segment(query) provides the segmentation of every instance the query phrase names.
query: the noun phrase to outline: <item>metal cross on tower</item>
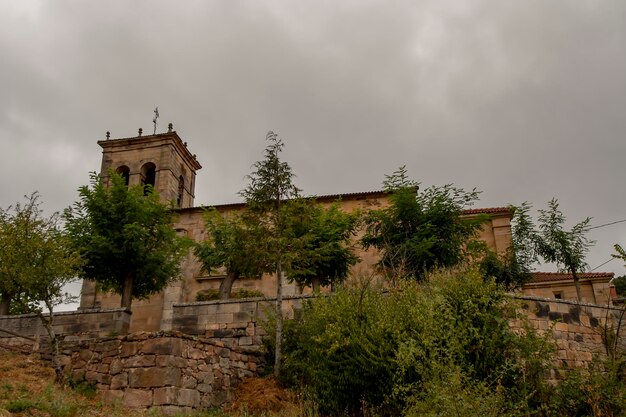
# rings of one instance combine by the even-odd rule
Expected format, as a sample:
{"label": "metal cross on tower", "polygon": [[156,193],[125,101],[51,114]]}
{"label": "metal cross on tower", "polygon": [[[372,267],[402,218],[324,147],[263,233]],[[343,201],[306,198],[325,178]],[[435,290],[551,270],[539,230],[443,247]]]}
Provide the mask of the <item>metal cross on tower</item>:
{"label": "metal cross on tower", "polygon": [[157,122],[158,117],[159,119],[159,115],[158,106],[157,106],[154,111],[155,116],[154,116],[153,120],[154,128],[153,134],[156,134]]}

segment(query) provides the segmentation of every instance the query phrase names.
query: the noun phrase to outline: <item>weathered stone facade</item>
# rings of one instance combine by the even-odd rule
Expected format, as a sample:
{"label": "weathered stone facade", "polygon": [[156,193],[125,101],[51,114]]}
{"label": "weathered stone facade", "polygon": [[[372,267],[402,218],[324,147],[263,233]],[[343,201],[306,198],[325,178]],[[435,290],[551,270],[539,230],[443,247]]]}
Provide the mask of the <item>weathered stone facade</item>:
{"label": "weathered stone facade", "polygon": [[167,413],[221,405],[230,400],[233,390],[244,378],[256,375],[263,369],[263,357],[259,346],[236,347],[227,345],[221,341],[194,337],[177,333],[150,333],[143,332],[125,336],[66,342],[63,346],[61,361],[67,374],[74,379],[94,383],[106,401],[118,401],[127,406],[141,408],[156,407]]}

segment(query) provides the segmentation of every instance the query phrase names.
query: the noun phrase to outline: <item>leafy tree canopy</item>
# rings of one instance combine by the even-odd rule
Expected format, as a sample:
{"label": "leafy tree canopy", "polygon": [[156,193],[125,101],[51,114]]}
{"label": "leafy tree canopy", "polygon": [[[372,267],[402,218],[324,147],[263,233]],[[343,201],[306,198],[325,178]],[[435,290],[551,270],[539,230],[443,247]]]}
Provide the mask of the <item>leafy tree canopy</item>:
{"label": "leafy tree canopy", "polygon": [[403,277],[421,280],[426,272],[436,267],[453,266],[467,257],[467,250],[471,250],[475,235],[487,217],[482,215],[471,217],[461,217],[462,210],[472,205],[478,198],[479,192],[474,189],[469,192],[451,185],[427,188],[421,192],[418,184],[408,179],[404,166],[391,175],[387,176],[384,183],[385,189],[390,192],[390,205],[384,209],[370,211],[365,217],[365,234],[360,241],[366,249],[372,247],[380,251],[381,259],[378,265],[388,277]]}
{"label": "leafy tree canopy", "polygon": [[217,268],[223,267],[226,271],[226,275],[220,286],[220,300],[229,298],[233,283],[242,276],[253,277],[260,276],[264,273],[275,271],[271,261],[271,254],[265,236],[265,230],[261,225],[257,216],[247,210],[240,214],[234,213],[225,217],[214,208],[209,208],[205,213],[205,220],[208,237],[206,241],[194,244],[194,252],[203,265],[203,271],[211,273]]}
{"label": "leafy tree canopy", "polygon": [[40,301],[51,311],[56,306],[68,300],[69,296],[62,291],[63,286],[76,279],[76,272],[80,262],[78,255],[70,249],[68,240],[59,226],[59,216],[57,212],[48,217],[42,215],[40,195],[36,192],[28,196],[24,204],[18,203],[6,209],[0,209],[0,294],[2,298],[0,305],[0,314],[41,312]]}
{"label": "leafy tree canopy", "polygon": [[[74,301],[75,297],[63,292],[63,287],[76,279],[76,274],[82,262],[77,252],[72,249],[69,240],[60,227],[60,216],[56,212],[49,217],[42,215],[40,195],[36,192],[27,197],[26,203],[0,210],[0,294],[2,298],[0,305],[0,315],[11,313],[36,313],[48,333],[52,347],[52,360],[56,373],[57,382],[64,382],[64,376],[59,359],[60,350],[58,337],[54,330],[54,307],[64,303]],[[44,307],[48,314],[44,315]]]}
{"label": "leafy tree canopy", "polygon": [[145,298],[160,291],[179,276],[180,261],[186,250],[186,240],[177,236],[176,231],[172,228],[173,212],[165,205],[160,202],[158,194],[149,186],[147,195],[144,195],[144,186],[138,185],[127,187],[123,178],[117,173],[109,172],[109,184],[105,183],[94,172],[91,176],[91,185],[79,188],[80,198],[72,207],[65,210],[66,229],[72,239],[74,247],[79,251],[85,262],[80,272],[83,278],[95,280],[104,290],[109,290],[122,295],[121,306],[130,309],[132,298]]}
{"label": "leafy tree canopy", "polygon": [[339,205],[336,203],[325,209],[313,199],[296,199],[288,202],[284,207],[283,215],[286,226],[286,235],[292,249],[289,253],[287,265],[287,277],[301,285],[313,287],[317,291],[320,285],[332,285],[342,283],[348,275],[350,267],[358,261],[358,257],[354,253],[351,241],[359,220],[359,213],[346,213],[340,210]]}
{"label": "leafy tree canopy", "polygon": [[586,235],[590,228],[591,218],[588,217],[577,223],[569,230],[565,227],[566,217],[560,209],[558,200],[554,198],[548,202],[548,208],[539,210],[538,226],[535,225],[529,213],[532,206],[526,202],[515,209],[516,213],[513,226],[513,245],[515,249],[518,263],[529,272],[532,265],[540,260],[551,263],[555,263],[561,271],[571,273],[576,286],[578,300],[581,299],[578,274],[587,268],[585,257],[591,246],[596,242],[588,239]]}

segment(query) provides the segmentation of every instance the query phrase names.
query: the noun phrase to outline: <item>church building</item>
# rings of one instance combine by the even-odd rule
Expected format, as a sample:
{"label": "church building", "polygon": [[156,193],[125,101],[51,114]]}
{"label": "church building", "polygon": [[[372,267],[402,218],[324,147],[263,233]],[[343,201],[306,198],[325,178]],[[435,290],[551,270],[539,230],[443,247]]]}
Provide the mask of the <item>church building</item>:
{"label": "church building", "polygon": [[[167,132],[143,136],[141,129],[138,136],[110,140],[108,132],[105,140],[97,141],[102,149],[101,177],[106,181],[109,169],[120,173],[129,185],[140,184],[151,184],[165,203],[174,201],[177,206],[177,217],[174,227],[178,233],[197,241],[203,241],[206,237],[203,208],[194,205],[196,173],[202,166],[170,124]],[[218,288],[224,276],[217,274],[209,275],[201,271],[201,264],[190,251],[183,261],[181,279],[172,283],[164,291],[145,300],[134,300],[130,331],[154,331],[172,329],[173,304],[195,302],[198,294],[204,291]],[[499,253],[505,252],[511,244],[511,225],[512,212],[508,207],[466,210],[463,215],[470,216],[486,213],[490,218],[481,229],[480,236],[491,248]],[[340,201],[342,210],[349,211],[359,209],[364,211],[381,208],[388,204],[388,193],[381,191],[318,196],[316,201],[325,205]],[[82,288],[80,308],[119,307],[120,301],[119,296],[97,291],[94,282],[85,280]],[[243,289],[259,291],[268,296],[275,295],[276,275],[267,275],[259,279],[241,279],[235,282],[232,290]],[[374,275],[377,256],[374,250],[361,250],[356,253],[362,260],[351,269],[351,277]],[[298,295],[302,290],[295,284],[285,282],[283,287],[284,295]],[[221,213],[244,208],[243,202],[215,206]]]}

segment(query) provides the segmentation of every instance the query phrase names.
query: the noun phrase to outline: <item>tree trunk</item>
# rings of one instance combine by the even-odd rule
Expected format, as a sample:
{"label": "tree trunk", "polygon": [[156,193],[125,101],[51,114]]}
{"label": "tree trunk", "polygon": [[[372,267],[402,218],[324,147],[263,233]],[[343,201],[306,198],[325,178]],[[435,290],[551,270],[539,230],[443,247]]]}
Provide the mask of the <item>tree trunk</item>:
{"label": "tree trunk", "polygon": [[321,280],[319,277],[313,277],[311,281],[313,293],[317,294],[320,292]]}
{"label": "tree trunk", "polygon": [[581,296],[581,292],[579,278],[576,272],[576,270],[577,269],[573,268],[571,270],[576,289],[577,299],[579,302],[582,301]]}
{"label": "tree trunk", "polygon": [[276,310],[276,314],[275,353],[274,374],[277,378],[280,374],[281,356],[282,356],[281,349],[283,321],[282,312],[282,302],[283,298],[282,293],[282,267],[281,263],[280,258],[277,264],[277,287]]}
{"label": "tree trunk", "polygon": [[121,299],[121,308],[124,308],[129,311],[131,310],[132,297],[133,279],[133,274],[128,274],[124,281],[122,294]]}
{"label": "tree trunk", "polygon": [[222,281],[220,285],[219,291],[219,295],[221,300],[226,300],[230,298],[230,294],[234,283],[239,277],[239,273],[228,272]]}
{"label": "tree trunk", "polygon": [[0,316],[5,315],[9,315],[10,309],[11,295],[7,293],[2,293],[1,297],[0,298]]}
{"label": "tree trunk", "polygon": [[55,379],[58,384],[63,385],[65,384],[65,377],[60,359],[60,343],[59,338],[53,328],[54,320],[54,316],[53,309],[49,307],[48,310],[49,313],[47,319],[40,311],[38,315],[47,332],[50,339],[50,346],[52,350],[52,362],[55,373]]}

